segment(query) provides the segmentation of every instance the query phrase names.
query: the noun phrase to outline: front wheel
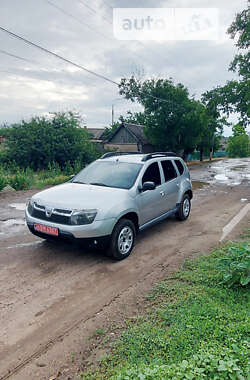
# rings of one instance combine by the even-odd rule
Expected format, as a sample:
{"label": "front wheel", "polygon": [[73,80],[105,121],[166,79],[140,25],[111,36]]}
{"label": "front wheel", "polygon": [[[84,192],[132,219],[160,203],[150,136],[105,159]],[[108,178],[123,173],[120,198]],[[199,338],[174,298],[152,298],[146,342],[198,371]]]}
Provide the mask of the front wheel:
{"label": "front wheel", "polygon": [[178,210],[176,214],[177,219],[183,221],[187,219],[190,213],[191,207],[191,202],[190,198],[188,194],[185,194],[184,197],[183,197]]}
{"label": "front wheel", "polygon": [[121,219],[116,225],[114,229],[112,234],[111,241],[109,249],[109,256],[111,256],[117,260],[121,260],[124,259],[129,256],[133,248],[135,241],[136,234],[135,227],[132,221],[127,219]]}

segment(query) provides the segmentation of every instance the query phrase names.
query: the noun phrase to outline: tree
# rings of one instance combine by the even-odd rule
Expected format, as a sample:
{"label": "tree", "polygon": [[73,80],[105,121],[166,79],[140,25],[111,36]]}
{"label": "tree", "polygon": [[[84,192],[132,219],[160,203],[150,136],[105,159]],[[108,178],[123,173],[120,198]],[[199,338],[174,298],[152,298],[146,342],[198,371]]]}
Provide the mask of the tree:
{"label": "tree", "polygon": [[96,152],[94,146],[89,140],[89,135],[85,129],[80,128],[79,116],[71,112],[67,113],[55,113],[48,117],[35,117],[28,121],[23,121],[19,124],[12,125],[8,130],[8,134],[6,142],[7,159],[10,161],[15,161],[17,165],[24,168],[29,167],[36,169],[48,168],[49,164],[55,162],[62,168],[68,163],[72,163],[78,159],[82,164],[90,162],[96,157]]}
{"label": "tree", "polygon": [[236,39],[236,45],[238,48],[238,52],[229,66],[229,71],[237,72],[239,76],[239,80],[232,80],[227,82],[225,86],[219,86],[203,94],[203,98],[207,103],[212,102],[216,102],[219,111],[224,112],[228,117],[230,113],[237,112],[240,116],[240,121],[243,126],[246,126],[249,122],[250,106],[249,102],[250,84],[250,68],[249,63],[250,55],[249,51],[250,41],[250,19],[249,6],[248,8],[237,14],[235,20],[229,28],[228,33],[232,39]]}
{"label": "tree", "polygon": [[133,102],[138,101],[144,108],[144,112],[135,115],[131,115],[130,120],[132,117],[146,126],[145,133],[155,147],[161,150],[168,150],[180,152],[182,151],[185,157],[188,153],[192,153],[199,142],[200,132],[203,127],[200,112],[203,105],[189,96],[188,89],[180,83],[176,84],[170,79],[152,79],[142,82],[133,76],[129,79],[122,78],[120,85],[120,94]]}
{"label": "tree", "polygon": [[249,61],[250,55],[249,51],[250,41],[250,15],[249,10],[250,12],[249,6],[248,8],[237,14],[235,19],[231,25],[228,29],[228,33],[232,39],[238,38],[235,45],[239,48],[239,52],[234,58],[230,65],[229,70],[236,72],[237,71],[239,75],[246,79],[249,79]]}
{"label": "tree", "polygon": [[243,135],[246,135],[247,134],[243,126],[239,124],[234,125],[232,128],[234,138],[235,137]]}
{"label": "tree", "polygon": [[239,124],[237,124],[232,128],[233,130],[233,136],[229,137],[228,146],[227,145],[227,150],[229,157],[248,157],[250,154],[250,143],[249,138],[243,126]]}
{"label": "tree", "polygon": [[105,127],[105,129],[102,135],[103,140],[108,140],[115,132],[119,127],[122,124],[119,122],[114,122],[116,123],[112,123],[114,124],[109,126],[110,127]]}

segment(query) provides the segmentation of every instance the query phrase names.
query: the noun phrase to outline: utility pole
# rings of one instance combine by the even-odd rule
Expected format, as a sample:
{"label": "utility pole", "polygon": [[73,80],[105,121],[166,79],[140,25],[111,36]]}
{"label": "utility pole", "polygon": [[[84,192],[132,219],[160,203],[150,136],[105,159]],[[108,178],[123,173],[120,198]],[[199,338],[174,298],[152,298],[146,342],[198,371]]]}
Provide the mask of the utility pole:
{"label": "utility pole", "polygon": [[111,126],[113,126],[115,121],[114,118],[114,111],[115,113],[114,106],[114,102],[119,101],[124,101],[124,98],[116,98],[112,100],[114,101],[113,102],[111,108]]}
{"label": "utility pole", "polygon": [[114,124],[114,104],[112,104],[111,117],[111,126],[115,125]]}

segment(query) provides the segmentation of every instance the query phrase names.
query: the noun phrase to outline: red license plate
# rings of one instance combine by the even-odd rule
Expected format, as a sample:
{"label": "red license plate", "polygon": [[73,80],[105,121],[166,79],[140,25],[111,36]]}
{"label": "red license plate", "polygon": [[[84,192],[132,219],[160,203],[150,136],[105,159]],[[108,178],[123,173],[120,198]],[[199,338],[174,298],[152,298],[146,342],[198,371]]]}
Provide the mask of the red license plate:
{"label": "red license plate", "polygon": [[36,231],[51,235],[56,236],[60,235],[59,234],[58,228],[47,226],[39,224],[35,224],[34,227],[34,228]]}

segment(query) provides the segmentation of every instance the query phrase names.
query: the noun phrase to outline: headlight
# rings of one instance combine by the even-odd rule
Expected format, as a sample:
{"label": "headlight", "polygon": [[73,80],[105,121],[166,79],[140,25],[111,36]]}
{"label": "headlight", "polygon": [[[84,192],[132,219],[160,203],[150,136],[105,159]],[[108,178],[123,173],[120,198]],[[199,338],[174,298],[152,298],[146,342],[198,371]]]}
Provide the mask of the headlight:
{"label": "headlight", "polygon": [[32,215],[33,211],[34,202],[31,198],[29,201],[28,199],[27,205],[27,209],[29,214]]}
{"label": "headlight", "polygon": [[94,220],[97,214],[97,210],[93,209],[91,210],[86,210],[78,211],[74,211],[71,216],[71,224],[74,225],[82,225],[91,224]]}

